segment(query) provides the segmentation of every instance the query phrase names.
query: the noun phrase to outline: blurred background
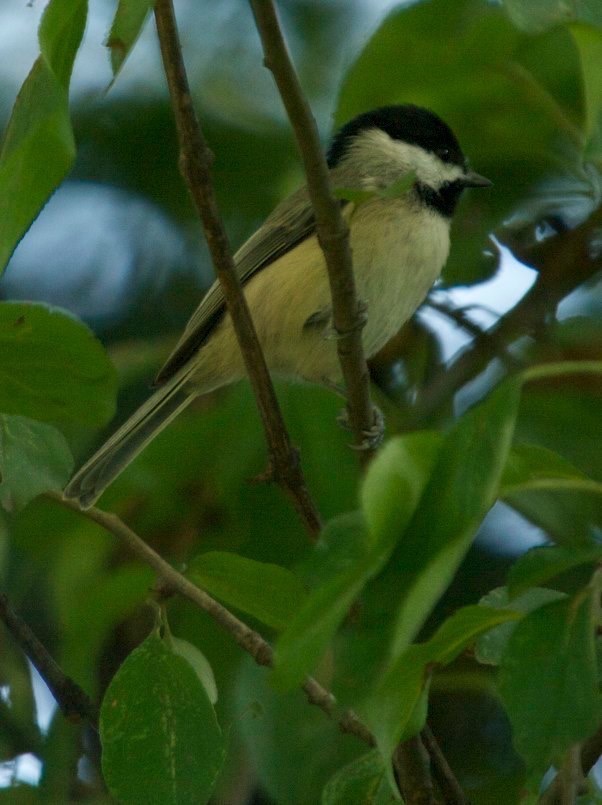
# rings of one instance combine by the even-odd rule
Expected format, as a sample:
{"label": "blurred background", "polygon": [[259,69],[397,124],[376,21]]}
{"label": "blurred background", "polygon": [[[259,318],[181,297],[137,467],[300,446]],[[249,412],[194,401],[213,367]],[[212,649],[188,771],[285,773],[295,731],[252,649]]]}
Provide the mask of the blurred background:
{"label": "blurred background", "polygon": [[[452,254],[443,278],[417,315],[371,364],[376,400],[385,412],[389,433],[447,425],[507,373],[541,361],[600,357],[602,345],[602,293],[598,282],[602,251],[600,148],[595,126],[588,125],[588,74],[599,70],[566,27],[544,21],[534,30],[522,30],[497,4],[476,0],[432,0],[407,7],[389,0],[283,0],[278,4],[292,53],[325,143],[336,126],[363,110],[385,103],[412,102],[430,107],[450,123],[475,169],[494,180],[494,189],[465,197],[454,224]],[[79,461],[147,395],[150,381],[214,276],[202,235],[177,169],[177,147],[152,19],[113,85],[105,41],[116,5],[108,0],[91,0],[85,40],[75,63],[70,100],[79,155],[72,173],[49,201],[14,254],[0,284],[0,299],[43,301],[70,310],[89,324],[108,349],[121,379],[118,415],[103,433],[61,423]],[[246,383],[198,401],[144,452],[102,499],[102,507],[115,510],[169,559],[178,563],[215,548],[291,567],[307,553],[306,538],[278,491],[247,482],[264,468],[265,450],[253,401]],[[93,696],[99,695],[126,654],[147,634],[153,615],[143,604],[153,578],[92,525],[39,499],[17,516],[0,521],[0,569],[11,599],[67,670]],[[176,8],[194,99],[215,157],[214,175],[220,206],[233,247],[241,245],[279,200],[304,181],[291,134],[261,52],[250,9],[235,0],[214,3],[178,0]],[[328,776],[358,751],[352,738],[334,738],[336,730],[297,695],[275,698],[264,678],[204,616],[175,601],[169,613],[173,632],[199,645],[214,667],[220,690],[220,719],[232,727],[231,755],[215,802],[315,803]],[[57,715],[50,695],[34,677],[33,694],[24,660],[1,635],[0,696],[8,713],[0,725],[0,795],[15,796],[14,782],[42,786],[44,802],[103,800],[94,740]],[[488,672],[463,659],[435,680],[432,724],[474,804],[503,802],[521,787],[523,771]],[[600,538],[601,513],[594,495],[531,493],[495,506],[433,622],[502,583],[511,560],[530,546],[551,540],[570,543]],[[518,438],[557,451],[594,479],[602,476],[599,384],[596,377],[567,376],[530,385],[521,405]],[[321,388],[278,386],[281,403],[323,518],[354,508],[359,477],[355,460],[334,420],[341,403]],[[43,8],[41,1],[4,0],[0,12],[0,128],[6,126],[15,97],[38,52],[36,30]],[[395,593],[395,579],[385,575],[368,592],[362,622],[339,638],[342,659],[350,643],[378,634]],[[359,666],[329,680],[344,702],[358,696],[365,668]],[[52,731],[52,758],[43,736]],[[303,723],[303,741],[293,730]]]}

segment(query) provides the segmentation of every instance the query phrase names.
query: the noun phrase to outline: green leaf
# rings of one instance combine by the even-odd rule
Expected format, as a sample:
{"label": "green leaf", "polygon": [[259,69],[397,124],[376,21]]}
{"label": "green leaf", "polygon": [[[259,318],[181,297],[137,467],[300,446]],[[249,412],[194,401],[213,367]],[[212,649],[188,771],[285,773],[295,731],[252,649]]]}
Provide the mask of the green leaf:
{"label": "green leaf", "polygon": [[24,417],[0,414],[0,504],[8,511],[14,511],[22,508],[31,500],[44,491],[60,491],[70,476],[73,466],[73,459],[68,445],[63,435],[53,427]]}
{"label": "green leaf", "polygon": [[598,621],[599,591],[587,589],[575,596],[545,605],[526,616],[516,628],[510,639],[500,667],[499,686],[501,695],[512,724],[515,746],[524,759],[532,779],[539,778],[552,762],[574,744],[582,740],[598,728],[601,712],[595,649],[595,633]]}
{"label": "green leaf", "polygon": [[[295,686],[315,667],[353,602],[369,579],[383,566],[389,552],[374,547],[368,549],[365,523],[360,513],[351,513],[334,518],[326,525],[314,550],[322,555],[326,554],[326,566],[333,569],[332,575],[325,573],[320,585],[310,593],[276,643],[275,652],[275,663],[272,679],[275,686],[281,690],[287,690]],[[348,563],[341,562],[341,554],[345,552],[343,546],[347,547],[350,559]],[[332,544],[336,559],[332,564],[327,555]]]}
{"label": "green leaf", "polygon": [[510,451],[501,482],[501,494],[504,498],[518,492],[546,489],[554,490],[559,489],[573,489],[577,491],[591,491],[597,494],[602,494],[602,484],[593,481],[564,458],[553,451],[538,445],[530,444],[515,444]]}
{"label": "green leaf", "polygon": [[418,733],[426,721],[428,685],[434,664],[446,665],[453,661],[465,648],[473,643],[479,635],[500,624],[518,617],[515,612],[475,606],[469,606],[461,609],[443,623],[430,640],[425,643],[409,646],[383,676],[373,694],[361,708],[376,737],[379,751],[388,768],[391,755],[398,742]]}
{"label": "green leaf", "polygon": [[[602,42],[602,31],[593,27],[581,24],[571,26],[570,30],[578,50],[581,62],[585,100],[585,131],[587,139],[586,152],[586,159],[597,162],[599,166],[602,162]],[[602,5],[597,3],[599,15],[598,24],[602,26]]]}
{"label": "green leaf", "polygon": [[[520,613],[525,614],[534,610],[543,605],[566,597],[564,593],[544,588],[532,588],[510,601],[507,587],[501,587],[493,590],[481,598],[479,605],[496,608],[505,608],[510,607],[517,615],[517,621]],[[475,650],[476,659],[483,664],[495,665],[499,664],[511,635],[516,627],[517,623],[511,621],[500,624],[479,637],[476,643]]]}
{"label": "green leaf", "polygon": [[68,92],[74,60],[82,38],[86,24],[88,5],[87,0],[52,0],[45,9],[39,28],[38,35],[41,52],[49,67],[66,91]]}
{"label": "green leaf", "polygon": [[384,446],[370,465],[360,493],[362,506],[368,527],[368,534],[371,544],[394,544],[403,533],[414,512],[432,472],[442,440],[441,434],[425,431],[410,434],[392,439]]}
{"label": "green leaf", "polygon": [[105,44],[110,50],[111,65],[114,77],[116,77],[137,39],[154,4],[154,0],[119,0],[109,35]]}
{"label": "green leaf", "polygon": [[323,789],[321,805],[349,805],[349,803],[363,803],[371,805],[386,805],[397,801],[390,791],[385,775],[385,766],[378,750],[373,750],[356,759],[336,772],[331,778]]}
{"label": "green leaf", "polygon": [[116,374],[102,346],[87,327],[68,313],[39,304],[0,302],[0,410],[7,413],[20,414],[45,421],[66,421],[89,425],[102,425],[114,415],[117,386]]}
{"label": "green leaf", "polygon": [[204,688],[211,704],[216,705],[218,698],[218,692],[214,674],[210,664],[203,653],[194,645],[188,641],[178,638],[172,636],[170,639],[171,647],[174,652],[185,659],[193,668]]}
{"label": "green leaf", "polygon": [[503,4],[511,20],[518,28],[531,33],[538,33],[554,26],[579,20],[595,24],[602,25],[602,9],[596,0],[583,0],[579,2],[567,2],[567,0],[503,0]]}
{"label": "green leaf", "polygon": [[508,575],[508,591],[511,598],[518,596],[529,588],[539,586],[559,575],[569,570],[585,564],[599,564],[602,560],[602,546],[576,546],[569,548],[562,546],[549,546],[533,548],[518,559],[511,569]]}
{"label": "green leaf", "polygon": [[156,634],[152,634],[129,655],[112,680],[102,702],[100,724],[103,775],[112,795],[124,805],[153,802],[177,805],[197,805],[208,801],[224,758],[224,740],[206,691],[188,662],[170,650]]}
{"label": "green leaf", "polygon": [[401,603],[398,613],[391,650],[392,659],[396,659],[410,643],[451,581],[470,545],[482,520],[495,501],[511,441],[518,407],[520,388],[517,380],[509,379],[496,388],[487,399],[467,412],[455,425],[443,441],[433,471],[416,510],[391,560],[398,567],[403,568]]}
{"label": "green leaf", "polygon": [[302,583],[291,571],[273,564],[259,562],[230,553],[214,551],[202,554],[193,559],[188,570],[188,575],[194,583],[226,603],[252,615],[264,623],[277,629],[284,629],[304,603],[306,595]]}
{"label": "green leaf", "polygon": [[46,9],[40,27],[40,45],[43,53],[35,62],[16,99],[0,153],[0,272],[4,269],[13,251],[51,194],[64,178],[74,161],[75,145],[69,115],[67,92],[72,65],[83,34],[87,9],[86,0],[51,0]]}

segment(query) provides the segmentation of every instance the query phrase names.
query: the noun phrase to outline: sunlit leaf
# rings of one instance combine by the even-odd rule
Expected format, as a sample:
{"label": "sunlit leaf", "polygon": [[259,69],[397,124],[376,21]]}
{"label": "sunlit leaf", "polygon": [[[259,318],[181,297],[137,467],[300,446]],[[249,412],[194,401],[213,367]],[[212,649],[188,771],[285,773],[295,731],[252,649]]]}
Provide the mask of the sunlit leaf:
{"label": "sunlit leaf", "polygon": [[112,680],[105,694],[101,708],[100,731],[102,747],[102,767],[105,780],[113,796],[121,803],[159,802],[174,805],[195,805],[208,802],[224,757],[224,740],[207,694],[196,673],[187,661],[171,651],[157,635],[153,634],[129,655]]}
{"label": "sunlit leaf", "polygon": [[51,194],[65,177],[75,158],[75,146],[68,110],[68,88],[72,65],[83,34],[87,12],[87,0],[51,0],[43,15],[39,35],[42,55],[36,60],[17,97],[5,135],[0,157],[0,272],[4,268],[13,251]]}
{"label": "sunlit leaf", "polygon": [[135,43],[154,4],[154,0],[119,0],[109,35],[105,44],[110,50],[110,55],[113,74],[115,78]]}
{"label": "sunlit leaf", "polygon": [[0,306],[0,411],[28,416],[45,421],[67,421],[90,425],[105,424],[114,414],[117,382],[115,372],[104,350],[89,328],[68,313],[39,304],[2,302]]}
{"label": "sunlit leaf", "polygon": [[0,414],[0,505],[9,512],[20,509],[36,496],[47,491],[60,491],[70,476],[73,466],[73,459],[68,445],[63,435],[52,426],[19,416]]}

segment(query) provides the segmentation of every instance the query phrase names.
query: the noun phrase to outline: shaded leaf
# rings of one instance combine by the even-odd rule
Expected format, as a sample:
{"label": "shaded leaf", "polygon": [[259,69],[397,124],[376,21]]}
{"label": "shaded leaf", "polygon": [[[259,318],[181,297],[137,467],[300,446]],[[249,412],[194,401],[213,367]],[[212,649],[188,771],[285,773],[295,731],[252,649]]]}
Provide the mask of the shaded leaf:
{"label": "shaded leaf", "polygon": [[156,802],[177,805],[197,805],[208,801],[224,758],[224,740],[207,694],[196,673],[187,661],[171,651],[157,635],[153,634],[128,656],[110,683],[102,703],[100,723],[103,775],[112,794],[117,800],[126,804]]}
{"label": "shaded leaf", "polygon": [[284,629],[300,608],[305,600],[305,590],[300,580],[289,570],[273,564],[259,562],[230,553],[214,551],[202,554],[193,559],[189,567],[187,575],[202,588],[226,603],[252,615],[264,623],[277,629]]}
{"label": "shaded leaf", "polygon": [[503,0],[503,4],[511,19],[516,26],[527,32],[535,33],[543,31],[554,26],[579,20],[602,25],[602,10],[597,0],[581,0],[581,2],[567,2],[567,0]]}
{"label": "shaded leaf", "polygon": [[539,586],[559,575],[578,566],[586,564],[599,564],[602,560],[602,546],[576,546],[569,548],[562,546],[549,546],[533,548],[518,559],[511,569],[508,575],[508,592],[511,597],[520,596],[527,588]]}
{"label": "shaded leaf", "polygon": [[378,750],[372,750],[353,761],[336,772],[323,789],[321,805],[347,805],[351,803],[358,803],[374,805],[384,805],[397,801],[390,791],[385,775],[385,766]]}
{"label": "shaded leaf", "polygon": [[499,686],[503,701],[513,726],[514,744],[526,762],[528,771],[538,780],[551,763],[571,746],[595,731],[599,725],[601,710],[598,688],[595,646],[595,630],[597,626],[599,592],[587,589],[574,597],[550,603],[537,609],[524,618],[511,636],[500,667]]}
{"label": "shaded leaf", "polygon": [[506,622],[495,627],[480,636],[475,644],[475,657],[482,664],[498,665],[506,648],[508,641],[518,622],[518,613],[525,614],[534,610],[543,605],[566,597],[564,593],[544,588],[531,588],[515,598],[510,600],[506,586],[491,591],[480,600],[479,605],[497,608],[508,608],[517,613],[517,620]]}
{"label": "shaded leaf", "polygon": [[12,414],[20,414],[45,421],[66,421],[89,425],[102,425],[114,415],[117,386],[116,373],[103,348],[88,327],[66,312],[51,308],[42,304],[3,302],[0,306],[0,410]]}
{"label": "shaded leaf", "polygon": [[63,435],[53,427],[24,417],[0,414],[0,504],[8,511],[14,511],[22,508],[31,500],[44,491],[60,491],[70,476],[73,466],[73,459],[68,445]]}
{"label": "shaded leaf", "polygon": [[[587,139],[586,152],[586,159],[597,162],[599,166],[602,162],[602,71],[600,67],[602,63],[602,30],[581,24],[571,26],[571,32],[577,47],[581,62],[585,100],[585,131]],[[598,13],[597,23],[602,26],[602,6],[596,2]]]}

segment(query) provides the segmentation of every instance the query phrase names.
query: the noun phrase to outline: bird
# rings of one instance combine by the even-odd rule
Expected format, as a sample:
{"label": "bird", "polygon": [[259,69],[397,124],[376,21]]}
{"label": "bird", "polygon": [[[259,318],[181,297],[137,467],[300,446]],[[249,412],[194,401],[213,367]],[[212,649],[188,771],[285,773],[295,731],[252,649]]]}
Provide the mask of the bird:
{"label": "bird", "polygon": [[[326,154],[331,184],[340,200],[342,214],[348,225],[356,287],[367,316],[361,339],[367,359],[376,354],[414,313],[442,272],[450,249],[450,222],[464,189],[491,186],[490,181],[470,168],[458,141],[449,126],[434,112],[412,104],[382,106],[360,114],[338,129]],[[279,203],[255,233],[235,252],[234,261],[269,370],[279,377],[336,387],[341,381],[326,264],[317,237],[315,219],[306,186]],[[217,280],[205,294],[175,347],[155,379],[156,390],[79,469],[63,491],[64,497],[88,509],[115,478],[194,398],[244,378],[245,368],[221,288]],[[405,189],[391,193],[397,185]]]}

